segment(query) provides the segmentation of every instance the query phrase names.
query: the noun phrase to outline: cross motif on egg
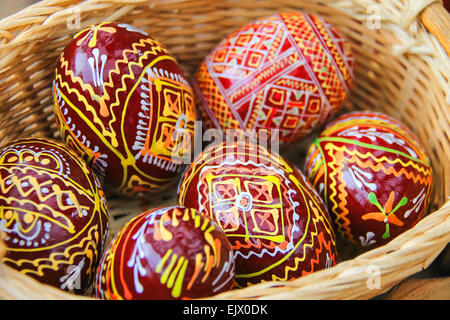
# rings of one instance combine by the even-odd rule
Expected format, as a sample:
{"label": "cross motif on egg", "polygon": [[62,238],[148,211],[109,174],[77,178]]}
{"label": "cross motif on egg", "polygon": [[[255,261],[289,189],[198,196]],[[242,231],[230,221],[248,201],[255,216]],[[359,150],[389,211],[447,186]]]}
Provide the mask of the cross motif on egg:
{"label": "cross motif on egg", "polygon": [[[246,176],[226,175],[214,176],[212,173],[206,177],[206,181],[212,191],[210,200],[211,216],[215,216],[225,232],[230,233],[239,229],[240,224],[242,223],[245,231],[238,235],[248,239],[251,237],[256,238],[260,237],[270,239],[279,242],[283,242],[283,234],[278,235],[278,231],[284,232],[284,228],[280,211],[282,211],[282,205],[280,201],[280,182],[270,176]],[[251,221],[246,218],[247,214],[251,216]]]}

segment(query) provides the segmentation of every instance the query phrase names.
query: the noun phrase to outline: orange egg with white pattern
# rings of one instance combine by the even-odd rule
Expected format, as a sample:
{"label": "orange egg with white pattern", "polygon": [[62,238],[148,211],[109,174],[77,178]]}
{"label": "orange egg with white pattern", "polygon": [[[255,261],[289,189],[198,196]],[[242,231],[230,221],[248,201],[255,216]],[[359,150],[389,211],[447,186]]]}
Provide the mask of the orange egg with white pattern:
{"label": "orange egg with white pattern", "polygon": [[256,144],[239,141],[235,143],[222,143],[208,147],[196,158],[185,172],[179,184],[178,195],[178,204],[198,210],[203,215],[214,220],[227,236],[233,249],[236,263],[236,285],[243,287],[266,281],[285,281],[300,277],[335,265],[337,260],[335,237],[330,217],[321,199],[300,170],[273,151]]}
{"label": "orange egg with white pattern", "polygon": [[353,58],[349,42],[343,37],[338,29],[319,16],[304,12],[285,12],[258,19],[236,30],[214,48],[201,64],[197,71],[193,84],[201,114],[208,128],[251,130],[267,130],[271,133],[277,129],[279,138],[283,142],[297,141],[326,122],[343,104],[351,88],[353,79]]}
{"label": "orange egg with white pattern", "polygon": [[231,289],[234,283],[235,267],[233,254],[231,246],[222,230],[210,219],[199,214],[196,210],[179,206],[155,208],[142,213],[127,223],[111,242],[103,257],[97,272],[95,291],[96,297],[100,299],[117,300],[159,300],[188,299],[205,297],[217,294]]}

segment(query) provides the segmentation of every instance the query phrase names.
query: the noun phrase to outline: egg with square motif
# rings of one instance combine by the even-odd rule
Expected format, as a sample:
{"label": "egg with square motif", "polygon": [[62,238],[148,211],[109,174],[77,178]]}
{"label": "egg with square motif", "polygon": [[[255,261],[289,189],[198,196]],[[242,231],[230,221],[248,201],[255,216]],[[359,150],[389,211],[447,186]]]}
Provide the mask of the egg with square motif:
{"label": "egg with square motif", "polygon": [[143,31],[123,23],[101,23],[81,31],[75,35],[58,58],[53,91],[56,120],[61,134],[68,145],[79,153],[94,170],[101,180],[107,192],[131,196],[141,192],[153,192],[171,184],[182,166],[183,157],[190,152],[195,115],[192,90],[176,60],[163,45]]}
{"label": "egg with square motif", "polygon": [[200,298],[214,295],[231,289],[234,282],[235,266],[231,247],[225,235],[215,224],[212,220],[199,214],[196,210],[178,206],[156,208],[142,213],[127,223],[119,233],[114,237],[104,255],[98,269],[95,287],[95,296],[100,299],[121,300],[164,300]]}
{"label": "egg with square motif", "polygon": [[109,229],[106,201],[99,181],[92,171],[79,156],[62,143],[46,138],[21,138],[0,148],[0,230],[3,234],[7,253],[0,259],[7,265],[39,281],[73,293],[83,293],[92,281]]}
{"label": "egg with square motif", "polygon": [[339,30],[319,16],[303,12],[285,12],[258,19],[233,32],[214,48],[201,64],[197,71],[193,85],[198,100],[199,110],[207,127],[224,130],[231,129],[265,131],[272,134],[277,129],[280,141],[284,143],[298,140],[325,123],[341,106],[349,93],[353,80],[353,59],[349,42],[341,35]]}
{"label": "egg with square motif", "polygon": [[330,123],[310,147],[305,164],[305,172],[311,182],[322,196],[333,219],[336,232],[345,239],[361,248],[368,249],[385,244],[403,232],[413,227],[423,216],[429,203],[432,186],[432,167],[424,149],[407,127],[384,113],[368,112],[351,112],[340,117]]}
{"label": "egg with square motif", "polygon": [[226,234],[234,251],[237,286],[242,287],[266,281],[287,281],[335,265],[336,261],[335,239],[329,215],[322,201],[314,189],[299,170],[276,153],[256,144],[241,142],[223,143],[208,147],[186,170],[179,185],[178,194],[178,204],[188,207],[194,208],[204,215],[214,220]]}

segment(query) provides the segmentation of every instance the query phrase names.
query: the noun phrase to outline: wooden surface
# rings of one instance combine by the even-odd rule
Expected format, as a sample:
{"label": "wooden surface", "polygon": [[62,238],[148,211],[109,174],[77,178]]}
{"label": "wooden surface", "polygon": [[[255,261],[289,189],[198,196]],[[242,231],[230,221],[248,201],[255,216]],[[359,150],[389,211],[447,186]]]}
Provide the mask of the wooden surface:
{"label": "wooden surface", "polygon": [[385,299],[388,300],[450,300],[450,277],[445,278],[414,279],[412,279],[403,281],[403,282],[392,289]]}

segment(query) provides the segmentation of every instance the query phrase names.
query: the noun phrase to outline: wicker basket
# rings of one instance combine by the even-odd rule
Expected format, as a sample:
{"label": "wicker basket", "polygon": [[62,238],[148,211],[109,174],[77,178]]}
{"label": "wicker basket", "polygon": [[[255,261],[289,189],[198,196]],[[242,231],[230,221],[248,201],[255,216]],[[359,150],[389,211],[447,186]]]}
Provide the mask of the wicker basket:
{"label": "wicker basket", "polygon": [[[52,109],[51,84],[58,55],[78,28],[83,28],[102,21],[121,21],[142,28],[164,43],[178,60],[187,75],[191,76],[201,61],[217,43],[233,30],[251,20],[281,11],[304,10],[319,14],[338,26],[352,43],[357,65],[356,86],[345,109],[375,109],[391,115],[406,124],[426,147],[433,166],[435,183],[428,215],[413,228],[384,246],[350,258],[332,267],[289,282],[269,282],[227,292],[210,298],[217,299],[360,299],[370,298],[388,290],[397,283],[428,266],[446,246],[450,238],[450,136],[449,87],[450,64],[447,54],[450,50],[449,33],[449,16],[439,1],[427,0],[332,0],[328,1],[296,0],[148,0],[72,0],[44,0],[0,21],[0,145],[21,136],[38,135],[58,137]],[[72,295],[42,284],[0,263],[0,298],[13,299],[78,299],[86,297]],[[131,217],[150,207],[175,203],[174,192],[164,192],[149,201],[135,201],[124,206],[122,199],[110,199],[111,235],[115,234]],[[301,167],[302,150],[301,145],[290,157]],[[379,286],[370,284],[374,265],[379,273]]]}

